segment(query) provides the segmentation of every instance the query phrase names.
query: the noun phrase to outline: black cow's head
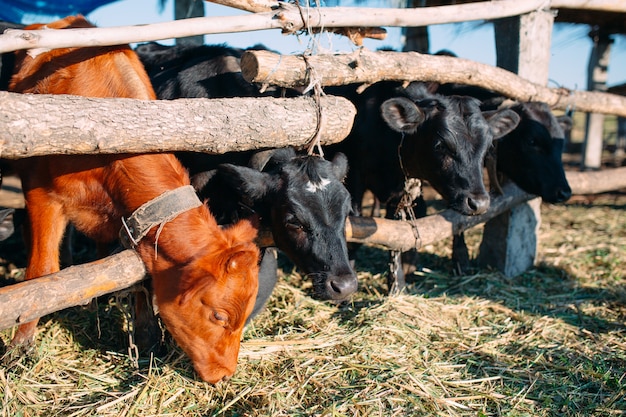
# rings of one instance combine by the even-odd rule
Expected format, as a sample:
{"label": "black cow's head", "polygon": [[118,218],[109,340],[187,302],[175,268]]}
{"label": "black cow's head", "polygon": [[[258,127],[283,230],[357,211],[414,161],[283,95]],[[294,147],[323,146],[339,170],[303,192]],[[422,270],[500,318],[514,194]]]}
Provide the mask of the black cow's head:
{"label": "black cow's head", "polygon": [[557,119],[552,113],[546,103],[531,102],[518,104],[510,108],[520,116],[521,120],[517,128],[500,140],[496,145],[497,155],[497,170],[503,173],[525,191],[529,193],[541,196],[544,201],[554,203],[566,201],[571,197],[571,190],[566,178],[561,158],[564,144],[565,131],[571,129],[571,119],[565,115]]}
{"label": "black cow's head", "polygon": [[315,296],[322,299],[344,300],[357,290],[357,278],[349,263],[345,233],[345,223],[351,209],[350,196],[342,182],[347,174],[347,158],[342,154],[336,154],[332,161],[316,156],[297,156],[292,148],[269,151],[269,157],[252,157],[250,167],[227,164],[220,165],[215,174],[225,186],[224,193],[216,195],[219,201],[229,192],[236,192],[241,203],[250,207],[261,216],[261,224],[267,225],[271,229],[276,246],[287,255],[301,271],[312,278]]}
{"label": "black cow's head", "polygon": [[391,129],[404,135],[399,150],[405,176],[425,179],[437,190],[453,209],[467,215],[475,215],[483,213],[488,209],[490,201],[483,182],[483,166],[485,155],[493,140],[502,137],[514,129],[519,121],[519,117],[513,110],[502,110],[484,115],[480,109],[480,102],[476,99],[464,96],[444,96],[425,93],[423,89],[415,89],[404,97],[394,97],[383,102],[381,106],[382,117]]}

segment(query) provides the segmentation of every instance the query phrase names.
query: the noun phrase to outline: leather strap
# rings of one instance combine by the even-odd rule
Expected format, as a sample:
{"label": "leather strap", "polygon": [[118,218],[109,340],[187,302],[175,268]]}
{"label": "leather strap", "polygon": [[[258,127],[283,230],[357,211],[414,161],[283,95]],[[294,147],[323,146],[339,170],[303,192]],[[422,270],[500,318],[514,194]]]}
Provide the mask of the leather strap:
{"label": "leather strap", "polygon": [[122,218],[122,227],[119,233],[119,237],[123,246],[128,249],[132,249],[137,246],[142,238],[146,236],[150,229],[158,225],[163,225],[185,211],[198,207],[202,204],[192,186],[189,185],[170,190],[147,202],[134,211],[128,219]]}

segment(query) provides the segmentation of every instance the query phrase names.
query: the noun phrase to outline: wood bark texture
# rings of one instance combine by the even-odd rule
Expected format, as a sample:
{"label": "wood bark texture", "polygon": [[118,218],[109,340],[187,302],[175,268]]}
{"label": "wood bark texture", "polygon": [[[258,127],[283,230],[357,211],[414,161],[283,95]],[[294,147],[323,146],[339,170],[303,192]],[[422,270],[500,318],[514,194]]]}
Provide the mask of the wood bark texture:
{"label": "wood bark texture", "polygon": [[57,273],[0,288],[0,330],[8,328],[69,307],[87,304],[93,298],[113,292],[125,289],[145,279],[146,269],[141,260],[134,251],[127,250],[120,253],[92,263],[67,268]]}
{"label": "wood bark texture", "polygon": [[361,49],[349,54],[304,56],[298,55],[281,55],[267,51],[246,51],[241,60],[242,75],[249,82],[261,82],[284,87],[308,85],[312,78],[317,80],[324,86],[342,85],[353,83],[371,84],[383,80],[408,81],[430,81],[442,83],[458,83],[478,86],[492,90],[518,101],[543,101],[555,109],[566,109],[572,106],[579,111],[612,114],[626,117],[626,97],[607,93],[570,90],[561,88],[552,89],[528,81],[508,71],[488,65],[454,57],[429,55],[411,52],[372,51]]}
{"label": "wood bark texture", "polygon": [[346,234],[348,241],[374,245],[380,245],[392,250],[406,251],[424,246],[459,233],[484,222],[525,201],[535,197],[519,189],[515,184],[509,182],[503,188],[504,194],[493,198],[489,209],[486,213],[476,216],[466,216],[450,209],[445,210],[439,213],[418,219],[413,222],[366,217],[350,217],[346,225]]}
{"label": "wood bark texture", "polygon": [[[553,1],[524,2],[527,8],[521,9],[524,13],[534,11],[540,8],[547,8],[548,6],[554,8],[581,9],[616,12],[622,12],[626,11],[626,6],[622,0],[551,0]],[[251,12],[264,12],[269,11],[274,7],[278,6],[278,0],[206,0],[215,3]]]}
{"label": "wood bark texture", "polygon": [[[318,130],[318,108],[314,98],[306,97],[278,99],[269,98],[193,99],[143,101],[130,99],[108,99],[53,95],[28,95],[0,92],[0,156],[9,160],[34,156],[60,154],[90,154],[139,153],[184,150],[211,153],[291,146],[298,148],[307,146]],[[320,127],[321,145],[339,142],[349,134],[356,111],[351,103],[342,97],[324,96],[320,101],[323,122]]]}

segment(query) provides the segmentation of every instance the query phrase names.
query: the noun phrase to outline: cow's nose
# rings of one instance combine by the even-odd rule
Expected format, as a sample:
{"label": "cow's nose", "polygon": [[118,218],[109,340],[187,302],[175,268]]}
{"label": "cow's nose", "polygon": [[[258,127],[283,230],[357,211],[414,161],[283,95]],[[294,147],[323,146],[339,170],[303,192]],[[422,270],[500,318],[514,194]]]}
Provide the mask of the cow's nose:
{"label": "cow's nose", "polygon": [[556,194],[556,202],[563,202],[568,200],[571,196],[571,190],[569,189],[559,189]]}
{"label": "cow's nose", "polygon": [[474,215],[482,214],[486,212],[489,207],[490,201],[488,194],[470,194],[467,198],[466,202],[469,214]]}
{"label": "cow's nose", "polygon": [[355,293],[358,287],[358,284],[356,276],[352,274],[346,274],[348,275],[333,276],[329,277],[326,282],[327,290],[332,300],[343,300]]}

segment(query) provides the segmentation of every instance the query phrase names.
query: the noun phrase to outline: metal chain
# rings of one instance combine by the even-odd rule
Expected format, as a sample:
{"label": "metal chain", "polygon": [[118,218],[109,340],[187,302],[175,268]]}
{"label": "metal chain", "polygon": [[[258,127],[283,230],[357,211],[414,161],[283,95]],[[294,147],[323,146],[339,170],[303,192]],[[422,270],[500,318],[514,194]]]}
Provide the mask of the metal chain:
{"label": "metal chain", "polygon": [[129,359],[135,368],[139,368],[139,351],[135,341],[135,307],[133,297],[133,295],[140,292],[145,295],[149,306],[151,302],[147,289],[142,284],[137,284],[125,290],[121,291],[115,293],[115,302],[117,307],[126,319],[129,345],[128,348],[128,353]]}

